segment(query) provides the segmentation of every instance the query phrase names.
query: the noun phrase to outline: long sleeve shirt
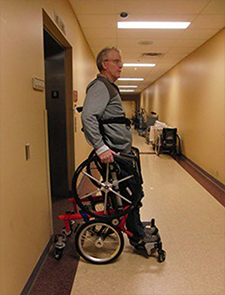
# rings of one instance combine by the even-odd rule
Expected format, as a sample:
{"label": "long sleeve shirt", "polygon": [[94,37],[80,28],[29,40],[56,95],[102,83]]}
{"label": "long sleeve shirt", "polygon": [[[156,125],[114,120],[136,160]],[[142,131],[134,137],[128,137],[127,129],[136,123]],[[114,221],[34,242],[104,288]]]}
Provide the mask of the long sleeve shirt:
{"label": "long sleeve shirt", "polygon": [[131,132],[125,124],[114,123],[104,124],[104,134],[102,134],[99,124],[100,119],[105,120],[125,116],[125,113],[122,104],[120,95],[117,86],[102,75],[98,75],[96,79],[89,84],[87,91],[85,100],[82,112],[82,121],[84,133],[87,140],[94,148],[97,152],[99,154],[103,152],[109,148],[117,152],[119,151],[124,152],[130,152],[132,144],[132,137]]}

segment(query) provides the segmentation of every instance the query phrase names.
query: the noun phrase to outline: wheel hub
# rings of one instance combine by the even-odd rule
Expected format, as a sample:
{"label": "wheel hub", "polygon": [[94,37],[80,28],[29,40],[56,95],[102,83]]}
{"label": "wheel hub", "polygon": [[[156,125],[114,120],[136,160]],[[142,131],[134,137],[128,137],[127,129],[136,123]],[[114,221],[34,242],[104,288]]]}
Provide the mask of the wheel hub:
{"label": "wheel hub", "polygon": [[95,243],[96,248],[102,248],[104,243],[103,244],[103,240],[100,238],[98,238]]}

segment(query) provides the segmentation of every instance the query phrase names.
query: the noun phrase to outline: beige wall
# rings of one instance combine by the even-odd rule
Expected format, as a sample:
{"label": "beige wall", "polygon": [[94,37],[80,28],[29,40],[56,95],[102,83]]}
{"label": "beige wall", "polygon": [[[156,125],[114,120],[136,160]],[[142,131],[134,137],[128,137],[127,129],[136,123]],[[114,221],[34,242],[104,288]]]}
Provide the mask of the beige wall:
{"label": "beige wall", "polygon": [[135,101],[128,100],[126,101],[122,101],[122,102],[125,112],[126,117],[130,119],[132,118],[133,115],[134,117],[135,111]]}
{"label": "beige wall", "polygon": [[225,77],[225,28],[223,30],[202,46],[192,54],[186,58],[170,71],[145,90],[142,94],[141,99],[141,105],[149,111],[153,110],[157,112],[160,120],[166,122],[170,125],[178,127],[178,131],[182,138],[184,155],[222,183],[225,184],[225,105],[225,89],[224,85]]}
{"label": "beige wall", "polygon": [[[17,0],[11,1],[0,0],[0,42],[1,46],[0,55],[0,102],[1,106],[0,113],[1,127],[0,138],[0,167],[1,171],[0,204],[0,295],[19,295],[51,236],[51,205],[49,199],[47,146],[46,139],[45,101],[45,92],[33,91],[31,82],[33,77],[44,78],[43,27],[42,12],[43,8],[52,20],[54,20],[54,10],[60,16],[66,26],[66,38],[73,48],[73,88],[78,91],[79,105],[83,104],[86,85],[95,75],[96,71],[93,56],[82,34],[73,12],[67,0]],[[90,149],[86,143],[80,129],[79,117],[77,131],[75,138],[76,144],[75,152],[76,156],[76,164],[86,157]],[[25,146],[29,142],[31,151],[31,157],[29,161],[25,161]]]}

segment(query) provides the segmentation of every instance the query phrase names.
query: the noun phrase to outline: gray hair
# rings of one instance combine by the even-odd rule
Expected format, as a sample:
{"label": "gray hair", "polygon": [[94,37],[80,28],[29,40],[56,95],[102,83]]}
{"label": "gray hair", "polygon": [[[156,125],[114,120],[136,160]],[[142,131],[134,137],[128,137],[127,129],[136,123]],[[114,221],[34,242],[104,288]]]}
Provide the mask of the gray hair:
{"label": "gray hair", "polygon": [[108,53],[112,51],[117,51],[115,52],[121,53],[121,51],[116,47],[106,47],[100,51],[97,57],[96,62],[98,69],[101,73],[102,69],[103,71],[102,62],[107,59]]}

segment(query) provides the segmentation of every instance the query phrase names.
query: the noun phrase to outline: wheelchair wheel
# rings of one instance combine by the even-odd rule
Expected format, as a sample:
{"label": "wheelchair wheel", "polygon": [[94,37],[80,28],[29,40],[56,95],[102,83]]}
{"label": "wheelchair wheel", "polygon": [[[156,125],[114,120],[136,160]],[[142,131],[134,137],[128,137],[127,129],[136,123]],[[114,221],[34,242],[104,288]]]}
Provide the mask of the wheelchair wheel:
{"label": "wheelchair wheel", "polygon": [[77,251],[82,258],[91,263],[96,264],[106,264],[111,262],[115,260],[119,257],[123,250],[124,246],[124,239],[122,233],[118,231],[115,227],[106,222],[102,221],[93,220],[83,224],[78,230],[75,237],[75,244]]}
{"label": "wheelchair wheel", "polygon": [[159,135],[156,142],[155,149],[157,155],[159,156],[161,149],[161,139],[160,135]]}
{"label": "wheelchair wheel", "polygon": [[[116,160],[111,164],[102,164],[97,156],[93,154],[90,154],[89,158],[81,164],[75,172],[72,183],[72,188],[74,197],[78,205],[84,213],[86,213],[93,217],[101,218],[105,220],[111,220],[115,218],[118,218],[126,214],[132,209],[138,201],[138,197],[133,201],[129,198],[129,194],[132,195],[132,189],[129,188],[129,180],[132,179],[135,181],[136,175],[132,172],[122,176],[118,179],[116,178],[117,170],[120,170],[119,165],[116,164]],[[123,185],[126,186],[127,191],[120,192],[119,187]],[[138,187],[138,185],[134,184]]]}

